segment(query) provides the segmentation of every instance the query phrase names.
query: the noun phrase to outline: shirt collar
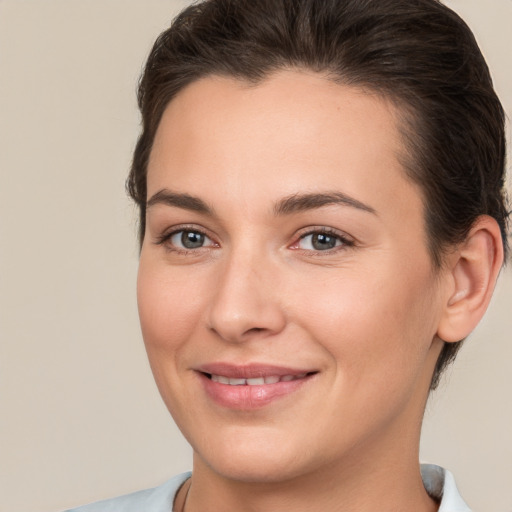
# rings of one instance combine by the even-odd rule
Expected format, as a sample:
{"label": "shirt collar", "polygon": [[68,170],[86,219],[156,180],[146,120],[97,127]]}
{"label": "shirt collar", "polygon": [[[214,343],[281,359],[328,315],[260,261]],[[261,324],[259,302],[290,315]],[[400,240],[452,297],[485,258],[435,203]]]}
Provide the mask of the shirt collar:
{"label": "shirt collar", "polygon": [[454,478],[450,472],[439,466],[431,464],[421,464],[421,472],[424,485],[430,496],[440,501],[440,506],[438,512],[471,512],[471,510],[463,500],[456,486]]}

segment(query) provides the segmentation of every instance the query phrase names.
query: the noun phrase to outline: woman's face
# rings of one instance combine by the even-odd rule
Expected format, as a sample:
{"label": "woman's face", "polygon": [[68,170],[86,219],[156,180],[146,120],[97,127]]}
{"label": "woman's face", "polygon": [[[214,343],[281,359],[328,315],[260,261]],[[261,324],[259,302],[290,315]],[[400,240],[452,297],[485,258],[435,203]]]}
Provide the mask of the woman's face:
{"label": "woman's face", "polygon": [[443,305],[443,277],[433,271],[426,243],[420,190],[406,178],[399,160],[402,149],[394,108],[380,97],[330,82],[318,74],[283,70],[256,86],[222,77],[207,77],[187,87],[170,103],[159,126],[149,164],[147,223],[138,276],[138,298],[143,334],[154,376],[167,407],[194,449],[196,464],[222,475],[248,481],[277,481],[335,466],[342,468],[416,450],[424,404],[440,343],[435,336]]}

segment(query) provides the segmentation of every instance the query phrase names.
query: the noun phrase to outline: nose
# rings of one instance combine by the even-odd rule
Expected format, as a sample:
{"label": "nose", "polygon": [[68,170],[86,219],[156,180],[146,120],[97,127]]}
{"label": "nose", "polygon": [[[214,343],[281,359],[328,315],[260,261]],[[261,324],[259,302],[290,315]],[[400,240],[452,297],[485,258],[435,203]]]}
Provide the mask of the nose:
{"label": "nose", "polygon": [[233,256],[222,263],[218,269],[216,289],[208,311],[208,327],[224,340],[233,343],[243,342],[255,338],[262,339],[278,333],[284,329],[286,322],[286,318],[282,307],[280,303],[276,279],[279,272],[262,256],[247,254]]}

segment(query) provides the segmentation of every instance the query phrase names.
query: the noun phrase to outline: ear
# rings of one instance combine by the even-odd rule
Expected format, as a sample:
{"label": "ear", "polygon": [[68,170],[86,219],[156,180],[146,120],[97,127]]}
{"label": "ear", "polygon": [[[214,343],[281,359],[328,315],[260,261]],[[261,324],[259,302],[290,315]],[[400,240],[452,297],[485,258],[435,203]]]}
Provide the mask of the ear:
{"label": "ear", "polygon": [[464,242],[457,246],[454,252],[448,256],[447,280],[448,284],[444,308],[438,328],[437,335],[446,342],[457,342],[469,335],[471,331],[475,328],[487,309],[503,262],[503,247],[501,234],[499,226],[495,219],[485,215],[477,219]]}

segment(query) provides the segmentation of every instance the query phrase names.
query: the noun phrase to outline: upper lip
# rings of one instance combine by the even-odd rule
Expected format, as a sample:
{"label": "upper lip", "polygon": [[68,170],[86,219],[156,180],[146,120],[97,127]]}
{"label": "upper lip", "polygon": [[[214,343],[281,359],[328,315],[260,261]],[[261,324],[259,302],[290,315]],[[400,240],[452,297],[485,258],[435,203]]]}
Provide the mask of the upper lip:
{"label": "upper lip", "polygon": [[275,376],[281,377],[286,375],[290,375],[294,376],[303,374],[314,373],[316,370],[305,368],[295,368],[273,365],[256,363],[248,364],[241,364],[241,365],[223,362],[217,362],[201,365],[195,369],[203,374],[218,375],[233,378],[245,379]]}

